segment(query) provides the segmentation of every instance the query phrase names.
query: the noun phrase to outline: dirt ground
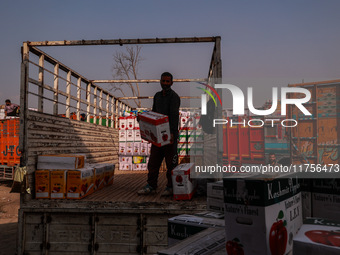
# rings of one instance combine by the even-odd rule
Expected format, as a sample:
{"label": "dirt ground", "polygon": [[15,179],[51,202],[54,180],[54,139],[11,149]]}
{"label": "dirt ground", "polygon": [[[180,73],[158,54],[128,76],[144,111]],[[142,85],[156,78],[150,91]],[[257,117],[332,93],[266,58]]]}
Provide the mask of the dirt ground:
{"label": "dirt ground", "polygon": [[16,193],[9,193],[11,188],[11,182],[5,181],[0,181],[0,255],[14,255],[16,250],[17,227],[18,217],[18,211],[20,203],[20,194]]}

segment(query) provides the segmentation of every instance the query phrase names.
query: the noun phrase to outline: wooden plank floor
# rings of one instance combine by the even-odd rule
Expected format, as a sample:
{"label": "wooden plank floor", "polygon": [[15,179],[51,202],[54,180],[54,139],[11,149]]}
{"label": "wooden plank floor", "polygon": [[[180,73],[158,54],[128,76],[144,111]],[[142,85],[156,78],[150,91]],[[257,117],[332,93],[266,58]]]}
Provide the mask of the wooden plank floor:
{"label": "wooden plank floor", "polygon": [[[147,184],[147,171],[121,171],[117,170],[115,174],[113,185],[104,188],[81,200],[94,201],[103,201],[126,202],[171,202],[182,203],[185,201],[175,201],[170,197],[161,197],[161,193],[165,188],[167,180],[166,177],[166,172],[160,172],[158,180],[158,186],[157,193],[152,195],[142,196],[137,196],[137,191]],[[206,203],[206,197],[200,197],[194,196],[192,200],[185,202],[194,203]]]}

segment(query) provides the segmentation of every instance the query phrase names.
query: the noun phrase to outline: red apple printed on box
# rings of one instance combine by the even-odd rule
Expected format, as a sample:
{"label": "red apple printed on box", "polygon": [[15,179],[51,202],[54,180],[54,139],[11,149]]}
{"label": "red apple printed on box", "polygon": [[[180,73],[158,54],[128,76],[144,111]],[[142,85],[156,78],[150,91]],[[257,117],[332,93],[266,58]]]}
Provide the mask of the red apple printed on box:
{"label": "red apple printed on box", "polygon": [[325,245],[332,246],[340,247],[340,230],[333,231],[321,230],[309,230],[311,231],[307,231],[305,234],[311,241]]}
{"label": "red apple printed on box", "polygon": [[228,255],[244,255],[244,253],[243,246],[238,238],[235,238],[232,240],[227,241],[226,246],[226,250]]}
{"label": "red apple printed on box", "polygon": [[287,231],[286,227],[287,223],[286,220],[283,220],[284,216],[284,214],[282,210],[281,209],[277,217],[276,222],[274,222],[270,230],[269,238],[269,242],[270,250],[272,255],[284,255],[285,253],[286,248],[287,244]]}

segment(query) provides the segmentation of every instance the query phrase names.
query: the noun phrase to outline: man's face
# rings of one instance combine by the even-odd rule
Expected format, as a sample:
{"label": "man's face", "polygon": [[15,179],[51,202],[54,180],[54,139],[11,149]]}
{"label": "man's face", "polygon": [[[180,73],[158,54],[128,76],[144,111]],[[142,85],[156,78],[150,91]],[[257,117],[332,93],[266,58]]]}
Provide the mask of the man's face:
{"label": "man's face", "polygon": [[6,104],[7,106],[11,105],[11,103],[7,101]]}
{"label": "man's face", "polygon": [[165,91],[170,89],[170,88],[173,83],[171,79],[171,77],[167,76],[162,76],[161,79],[161,81],[160,81],[162,89],[165,90]]}
{"label": "man's face", "polygon": [[276,156],[274,155],[270,155],[269,158],[269,162],[271,163],[275,163],[276,161]]}

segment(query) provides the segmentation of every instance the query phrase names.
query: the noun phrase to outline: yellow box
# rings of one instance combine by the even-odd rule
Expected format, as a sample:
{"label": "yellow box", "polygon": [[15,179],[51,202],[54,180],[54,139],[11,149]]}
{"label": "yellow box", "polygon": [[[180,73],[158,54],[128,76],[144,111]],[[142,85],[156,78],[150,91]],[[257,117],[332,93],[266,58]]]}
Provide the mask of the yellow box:
{"label": "yellow box", "polygon": [[94,190],[98,190],[102,189],[105,185],[104,184],[104,180],[106,169],[106,164],[95,164],[94,166],[93,164],[95,176]]}
{"label": "yellow box", "polygon": [[80,199],[94,192],[94,169],[91,167],[88,168],[84,168],[75,170],[71,170],[67,171],[67,199]]}
{"label": "yellow box", "polygon": [[40,199],[43,198],[50,198],[50,174],[49,170],[36,170],[35,173],[35,190],[36,198]]}
{"label": "yellow box", "polygon": [[53,199],[65,199],[66,197],[66,180],[67,170],[54,170],[50,171],[50,198]]}

